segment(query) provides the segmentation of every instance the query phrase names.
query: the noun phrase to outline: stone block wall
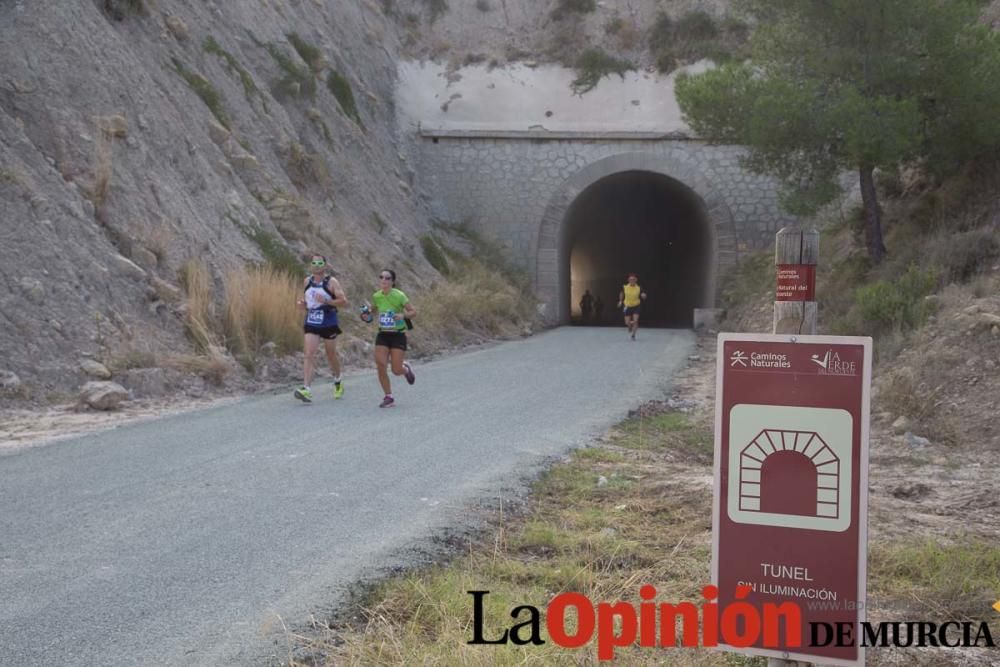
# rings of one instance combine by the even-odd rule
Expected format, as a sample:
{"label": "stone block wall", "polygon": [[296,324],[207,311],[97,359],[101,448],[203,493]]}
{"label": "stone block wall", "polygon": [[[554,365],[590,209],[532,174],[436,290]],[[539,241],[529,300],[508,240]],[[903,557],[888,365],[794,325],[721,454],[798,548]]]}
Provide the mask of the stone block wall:
{"label": "stone block wall", "polygon": [[452,223],[466,223],[506,247],[512,260],[531,274],[541,297],[558,308],[559,257],[560,229],[568,207],[583,190],[607,175],[639,169],[667,175],[692,189],[703,201],[715,241],[716,274],[725,271],[741,252],[774,246],[774,232],[796,220],[779,209],[775,181],[747,172],[739,166],[740,147],[714,145],[685,139],[602,137],[580,133],[565,133],[559,138],[534,138],[522,133],[499,133],[495,136],[463,136],[453,133],[424,133],[418,145],[418,176],[422,189],[430,194],[437,217]]}

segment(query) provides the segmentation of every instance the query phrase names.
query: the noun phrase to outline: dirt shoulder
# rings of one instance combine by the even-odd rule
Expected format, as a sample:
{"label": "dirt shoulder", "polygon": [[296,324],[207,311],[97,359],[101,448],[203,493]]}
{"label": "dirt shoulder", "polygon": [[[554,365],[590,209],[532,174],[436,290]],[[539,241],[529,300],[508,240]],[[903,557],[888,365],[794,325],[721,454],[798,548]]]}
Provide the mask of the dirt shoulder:
{"label": "dirt shoulder", "polygon": [[[256,395],[291,390],[302,378],[302,352],[278,359],[273,359],[260,367],[255,375],[250,375],[230,361],[224,382],[209,382],[203,375],[156,367],[126,370],[111,377],[111,381],[122,384],[131,396],[111,410],[93,409],[80,402],[63,397],[49,405],[42,401],[8,401],[7,405],[0,404],[0,457],[28,448],[40,446],[133,423],[153,420],[181,413],[217,407]],[[342,355],[344,378],[366,379],[369,373],[372,386],[376,386],[369,347],[351,351],[349,355]],[[428,363],[454,354],[485,349],[509,340],[483,338],[467,344],[410,356],[420,363]],[[324,385],[333,381],[324,358],[317,356],[316,384]],[[143,395],[152,390],[156,396]]]}

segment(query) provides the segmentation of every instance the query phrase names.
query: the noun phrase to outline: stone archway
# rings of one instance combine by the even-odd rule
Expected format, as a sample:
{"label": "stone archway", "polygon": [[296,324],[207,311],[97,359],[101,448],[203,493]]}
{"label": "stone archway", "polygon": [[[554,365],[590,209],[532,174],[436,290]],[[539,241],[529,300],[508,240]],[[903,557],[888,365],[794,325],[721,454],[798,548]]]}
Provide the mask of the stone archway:
{"label": "stone archway", "polygon": [[595,161],[573,174],[554,191],[544,212],[534,252],[536,260],[535,283],[536,291],[542,302],[543,315],[549,323],[567,323],[569,319],[569,263],[565,232],[574,202],[590,187],[605,178],[625,172],[644,172],[668,178],[687,188],[698,201],[708,236],[709,252],[705,269],[704,292],[700,302],[707,308],[714,307],[718,269],[732,263],[735,258],[737,242],[731,213],[721,193],[695,166],[678,154],[663,155],[647,152],[629,152],[611,156]]}

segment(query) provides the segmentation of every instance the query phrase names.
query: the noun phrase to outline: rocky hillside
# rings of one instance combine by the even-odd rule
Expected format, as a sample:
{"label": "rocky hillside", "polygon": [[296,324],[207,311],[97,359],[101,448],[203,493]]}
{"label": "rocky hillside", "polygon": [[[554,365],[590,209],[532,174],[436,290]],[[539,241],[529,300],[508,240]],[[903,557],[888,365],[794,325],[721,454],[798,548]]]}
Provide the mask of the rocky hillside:
{"label": "rocky hillside", "polygon": [[[732,0],[461,0],[381,0],[382,5],[399,27],[403,51],[408,57],[449,61],[453,67],[481,63],[499,66],[514,62],[556,62],[576,68],[587,51],[596,49],[630,68],[669,71],[681,64],[709,56],[735,52],[746,41],[747,27],[734,12]],[[601,63],[590,56],[590,65],[614,67],[614,62]]]}
{"label": "rocky hillside", "polygon": [[[59,401],[70,397],[89,376],[106,374],[87,360],[97,360],[124,373],[162,364],[166,357],[205,352],[205,339],[192,333],[191,312],[208,306],[188,285],[204,264],[219,312],[236,268],[258,264],[297,274],[302,252],[313,250],[329,254],[350,295],[356,298],[373,287],[371,277],[382,266],[396,267],[407,289],[419,291],[443,285],[449,262],[441,253],[471,252],[470,239],[433,225],[426,198],[407,159],[408,140],[399,133],[393,94],[400,59],[432,57],[470,63],[542,60],[572,63],[592,44],[648,64],[664,55],[648,48],[648,31],[657,25],[668,37],[678,29],[656,19],[663,10],[678,19],[702,9],[720,22],[729,3],[563,0],[541,3],[524,0],[386,0],[221,2],[210,0],[93,0],[58,4],[13,0],[0,5],[0,199],[3,214],[0,220],[0,400]],[[363,333],[349,330],[343,342],[350,359],[364,357]],[[183,371],[200,368],[219,378],[218,358],[172,364]],[[240,372],[233,358],[227,359],[230,375]],[[437,335],[436,341],[456,340],[455,335]],[[481,333],[497,335],[491,323]]]}
{"label": "rocky hillside", "polygon": [[213,291],[222,293],[227,270],[254,262],[292,268],[306,248],[327,252],[355,298],[372,287],[378,266],[395,266],[410,289],[440,277],[421,252],[419,239],[430,220],[394,133],[393,87],[399,46],[396,24],[373,2],[158,0],[86,0],[66,4],[14,0],[0,4],[0,207],[0,367],[7,392],[38,397],[54,390],[73,390],[84,378],[78,364],[82,357],[122,358],[164,350],[190,350],[183,323],[182,266],[196,258],[209,266]]}

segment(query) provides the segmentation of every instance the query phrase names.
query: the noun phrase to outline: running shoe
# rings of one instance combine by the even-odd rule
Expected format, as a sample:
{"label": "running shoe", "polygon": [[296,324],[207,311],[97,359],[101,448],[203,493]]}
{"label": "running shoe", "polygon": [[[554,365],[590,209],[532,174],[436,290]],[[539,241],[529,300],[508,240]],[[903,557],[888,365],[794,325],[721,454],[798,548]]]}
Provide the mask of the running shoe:
{"label": "running shoe", "polygon": [[334,398],[339,399],[343,397],[344,391],[344,387],[342,382],[338,382],[340,383],[335,383],[334,390]]}
{"label": "running shoe", "polygon": [[631,340],[634,341],[636,340],[636,333],[633,331],[631,335]]}
{"label": "running shoe", "polygon": [[311,390],[310,390],[304,386],[302,386],[295,390],[294,395],[297,399],[301,400],[307,403],[311,403],[313,396]]}
{"label": "running shoe", "polygon": [[379,407],[382,408],[388,408],[394,406],[394,401],[393,397],[389,396],[385,396],[381,403]]}
{"label": "running shoe", "polygon": [[404,362],[403,364],[405,371],[404,375],[407,382],[412,386],[415,382],[415,376],[409,363],[410,362]]}

